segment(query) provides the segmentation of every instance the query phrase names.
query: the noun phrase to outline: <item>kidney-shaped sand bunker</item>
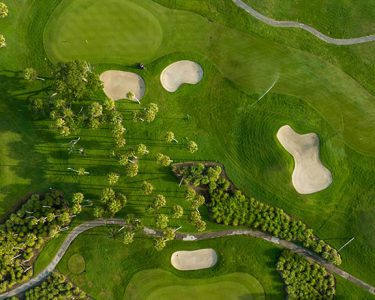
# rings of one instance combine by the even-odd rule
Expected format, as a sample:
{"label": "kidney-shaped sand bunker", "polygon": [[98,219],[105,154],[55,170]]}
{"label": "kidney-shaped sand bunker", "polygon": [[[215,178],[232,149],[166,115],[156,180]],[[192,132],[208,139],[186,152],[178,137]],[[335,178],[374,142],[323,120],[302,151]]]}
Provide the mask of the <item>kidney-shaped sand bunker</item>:
{"label": "kidney-shaped sand bunker", "polygon": [[321,162],[319,156],[319,139],[316,133],[310,133],[301,135],[297,133],[289,126],[285,125],[280,128],[277,133],[277,137],[282,146],[293,156],[295,163],[294,170],[292,176],[292,183],[298,193],[303,194],[311,194],[322,190],[328,187],[332,182],[332,177],[330,172]]}
{"label": "kidney-shaped sand bunker", "polygon": [[192,61],[186,60],[182,60],[171,64],[165,68],[162,72],[160,76],[160,80],[163,88],[169,92],[174,92],[178,90],[181,85],[186,84],[196,84],[200,82],[203,76],[203,70],[201,66],[197,63]]}

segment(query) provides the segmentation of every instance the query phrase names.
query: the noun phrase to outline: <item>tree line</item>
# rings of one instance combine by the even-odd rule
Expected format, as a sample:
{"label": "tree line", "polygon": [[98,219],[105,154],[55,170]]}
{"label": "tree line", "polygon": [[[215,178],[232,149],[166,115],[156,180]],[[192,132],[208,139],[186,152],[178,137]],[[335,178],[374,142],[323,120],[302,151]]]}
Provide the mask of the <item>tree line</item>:
{"label": "tree line", "polygon": [[313,230],[309,228],[301,221],[291,217],[281,209],[266,204],[251,198],[246,197],[242,192],[234,187],[225,177],[220,166],[206,166],[201,163],[189,166],[174,166],[174,172],[186,183],[196,188],[201,187],[205,188],[209,195],[209,201],[208,206],[211,212],[213,219],[218,223],[235,226],[244,225],[270,234],[279,238],[300,243],[305,247],[311,249],[328,261],[337,265],[341,265],[341,258],[338,252],[324,241],[320,239],[313,234]]}
{"label": "tree line", "polygon": [[45,280],[39,285],[27,291],[26,291],[24,299],[27,300],[38,300],[61,299],[69,299],[86,300],[90,299],[83,290],[75,286],[63,275],[59,273],[54,272]]}
{"label": "tree line", "polygon": [[313,299],[333,299],[335,294],[335,277],[327,271],[324,267],[316,263],[310,262],[304,258],[288,250],[284,250],[278,260],[277,264],[277,268],[284,282],[286,291],[289,299],[304,299],[308,300]]}
{"label": "tree line", "polygon": [[60,232],[68,229],[68,226],[74,216],[73,210],[77,214],[80,210],[81,198],[75,200],[74,209],[69,207],[68,203],[61,192],[56,190],[51,190],[43,195],[34,193],[18,211],[10,215],[8,219],[4,223],[0,225],[0,293],[12,288],[16,284],[28,280],[33,275],[32,262],[38,252],[47,240],[54,237]]}

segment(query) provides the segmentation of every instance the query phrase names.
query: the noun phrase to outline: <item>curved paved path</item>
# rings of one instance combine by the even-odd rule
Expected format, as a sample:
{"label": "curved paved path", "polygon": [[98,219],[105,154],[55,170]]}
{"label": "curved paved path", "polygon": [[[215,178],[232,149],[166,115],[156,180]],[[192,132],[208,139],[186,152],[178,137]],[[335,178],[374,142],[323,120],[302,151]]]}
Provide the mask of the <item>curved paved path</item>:
{"label": "curved paved path", "polygon": [[[262,239],[276,244],[308,259],[316,262],[323,266],[332,273],[334,273],[352,282],[362,288],[375,295],[375,287],[374,287],[327,262],[317,255],[306,249],[291,242],[277,238],[262,232],[248,229],[250,230],[226,230],[215,232],[201,233],[197,234],[179,233],[176,234],[176,239],[186,241],[196,241],[229,236],[244,235]],[[27,282],[6,293],[0,294],[0,299],[4,299],[22,293],[38,284],[51,274],[71,244],[78,235],[92,228],[105,225],[116,225],[123,226],[125,222],[121,219],[101,219],[97,220],[91,221],[82,224],[76,227],[70,232],[55,256],[47,267],[39,274]],[[162,234],[160,231],[145,227],[143,231],[145,235],[156,237]]]}
{"label": "curved paved path", "polygon": [[254,17],[262,22],[274,27],[299,28],[309,32],[318,38],[329,44],[342,45],[351,45],[371,42],[375,41],[375,35],[370,35],[361,37],[344,39],[339,39],[330,37],[324,34],[312,27],[308,25],[302,23],[291,21],[278,21],[263,15],[241,0],[232,0],[237,6],[241,8]]}

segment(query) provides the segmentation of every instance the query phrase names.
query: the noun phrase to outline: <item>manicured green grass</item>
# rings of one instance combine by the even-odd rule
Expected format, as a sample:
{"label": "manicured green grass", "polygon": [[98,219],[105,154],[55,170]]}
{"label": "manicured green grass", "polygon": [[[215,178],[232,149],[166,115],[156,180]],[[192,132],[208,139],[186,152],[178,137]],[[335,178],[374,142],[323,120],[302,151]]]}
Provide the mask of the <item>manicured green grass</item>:
{"label": "manicured green grass", "polygon": [[[133,291],[135,296],[139,293],[154,292],[155,288],[169,285],[171,278],[178,277],[174,284],[184,283],[189,284],[189,280],[194,280],[191,284],[215,282],[233,273],[247,273],[256,278],[258,282],[256,291],[264,291],[267,299],[283,299],[284,295],[281,279],[275,269],[274,265],[281,250],[265,241],[244,237],[231,237],[195,242],[172,241],[161,253],[154,250],[150,239],[140,237],[136,238],[134,244],[128,245],[122,244],[120,235],[115,239],[109,237],[107,228],[102,227],[90,231],[77,238],[62,259],[58,266],[58,270],[67,275],[72,282],[85,290],[90,291],[90,295],[96,299],[127,299],[127,286],[139,272],[150,269],[161,269],[169,275],[160,279],[159,273],[154,273],[149,283],[138,291]],[[193,250],[207,247],[213,247],[218,253],[218,263],[213,268],[188,272],[178,271],[171,266],[170,259],[173,252],[180,250]],[[70,255],[78,253],[84,257],[86,264],[86,268],[84,273],[76,275],[69,272],[68,263]],[[153,286],[153,280],[159,282],[157,286]],[[236,280],[243,284],[245,282]]]}
{"label": "manicured green grass", "polygon": [[351,1],[340,1],[335,0],[327,2],[317,1],[309,1],[305,0],[301,1],[285,0],[286,1],[264,0],[245,0],[243,1],[267,16],[279,20],[289,20],[298,21],[313,26],[324,33],[336,38],[348,38],[373,34],[375,33],[375,3],[363,0],[356,1],[354,6]]}
{"label": "manicured green grass", "polygon": [[176,294],[181,299],[195,299],[199,300],[214,299],[222,300],[239,299],[249,300],[252,299],[265,299],[263,288],[257,280],[252,276],[246,273],[233,273],[208,279],[183,279],[161,269],[152,269],[139,272],[133,276],[126,290],[124,299],[143,300],[153,300],[162,299],[169,300],[176,299]]}
{"label": "manicured green grass", "polygon": [[74,254],[69,258],[68,263],[68,267],[69,271],[73,274],[81,274],[85,269],[85,261],[83,257],[80,254],[76,253],[78,254]]}
{"label": "manicured green grass", "polygon": [[[137,1],[135,16],[143,9],[151,11],[158,19],[163,31],[163,42],[157,52],[153,46],[144,58],[146,62],[179,50],[196,52],[206,57],[228,78],[243,90],[261,92],[267,89],[276,77],[280,76],[280,80],[274,88],[274,92],[292,95],[303,99],[317,110],[338,133],[342,135],[346,143],[355,150],[374,155],[375,153],[374,125],[375,107],[373,96],[340,70],[314,56],[292,49],[283,49],[276,44],[211,23],[197,15],[186,12],[173,12],[148,0]],[[99,36],[92,27],[99,23],[103,27],[111,25],[109,14],[97,14],[101,9],[97,5],[95,11],[87,10],[83,13],[75,6],[79,4],[65,6],[63,1],[52,16],[53,21],[47,24],[45,39],[46,50],[52,48],[57,51],[47,51],[51,59],[71,60],[77,57],[77,36],[74,30],[69,30],[69,26],[77,26],[83,34],[79,39],[93,40],[94,45],[100,43],[112,45],[114,30],[104,30]],[[113,49],[114,56],[109,54],[100,58],[101,63],[122,63],[133,64],[140,60],[132,56],[133,50],[128,53],[128,49],[134,48],[133,40],[128,43],[117,43]],[[85,51],[80,51],[80,58],[97,62],[95,51],[90,47],[85,47]],[[133,14],[131,7],[119,5],[116,0],[112,0],[101,4],[104,8],[112,4],[118,10]],[[132,34],[129,27],[125,26],[121,29],[128,34]],[[93,0],[85,0],[79,5],[90,5]],[[61,46],[60,36],[64,36],[65,47]],[[144,42],[143,47],[147,48],[148,44]]]}
{"label": "manicured green grass", "polygon": [[[373,46],[369,45],[341,48],[326,45],[297,30],[274,29],[260,24],[225,0],[189,1],[156,0],[174,8],[194,11],[209,18],[212,22],[195,14],[179,10],[171,12],[150,1],[117,2],[117,10],[138,4],[135,15],[140,16],[146,9],[154,15],[163,30],[163,42],[158,50],[153,49],[141,60],[148,63],[147,70],[141,72],[125,65],[130,65],[140,60],[133,48],[143,51],[137,41],[147,44],[153,32],[149,27],[144,34],[148,39],[130,40],[132,25],[108,21],[108,2],[102,2],[106,13],[95,19],[99,9],[87,12],[90,22],[83,24],[74,8],[78,1],[72,2],[66,11],[57,11],[44,34],[46,48],[52,59],[76,59],[75,48],[65,46],[63,52],[58,52],[59,36],[51,33],[57,32],[78,45],[74,33],[61,30],[65,19],[75,21],[85,34],[97,22],[117,30],[120,25],[128,35],[127,45],[113,42],[110,29],[100,33],[100,40],[93,37],[96,46],[111,45],[111,53],[120,53],[120,56],[106,55],[102,61],[91,59],[84,44],[79,48],[90,62],[97,62],[95,70],[118,69],[138,72],[146,79],[147,90],[143,103],[156,102],[161,110],[156,121],[150,125],[136,124],[131,121],[132,110],[140,108],[137,104],[118,102],[118,108],[125,114],[128,146],[145,143],[153,154],[140,160],[140,175],[132,179],[122,176],[118,188],[129,197],[129,205],[120,215],[130,212],[143,215],[145,206],[153,200],[139,191],[142,181],[149,180],[156,186],[156,193],[165,194],[169,204],[164,213],[174,204],[178,203],[188,207],[183,198],[184,191],[168,168],[161,168],[154,163],[152,155],[161,152],[170,155],[175,161],[196,160],[218,160],[225,164],[229,177],[248,195],[282,208],[290,214],[301,219],[315,230],[320,237],[337,247],[353,236],[356,240],[342,251],[344,269],[374,284],[375,238],[374,192],[370,188],[374,183],[374,159],[357,153],[346,146],[367,151],[374,146],[372,104],[365,102],[373,100],[362,86],[371,91],[375,91],[374,85],[370,79],[374,70]],[[0,133],[2,171],[0,215],[11,207],[21,195],[31,190],[42,190],[51,186],[63,189],[68,195],[79,190],[96,201],[105,183],[106,174],[110,171],[123,172],[109,156],[112,144],[108,128],[97,131],[81,130],[74,137],[81,136],[80,145],[86,148],[87,156],[69,155],[65,146],[71,139],[58,137],[49,127],[49,122],[31,122],[27,110],[29,95],[44,96],[43,92],[31,94],[25,94],[48,86],[51,82],[27,84],[21,80],[23,68],[32,66],[48,78],[50,71],[43,45],[43,32],[53,10],[60,1],[28,1],[21,2],[5,1],[14,12],[3,24],[9,47],[0,51],[0,69],[8,81],[0,80],[9,92],[0,94],[2,118]],[[299,132],[317,132],[321,139],[321,153],[324,164],[333,172],[334,182],[330,188],[315,195],[299,196],[291,185],[292,160],[279,145],[275,138],[276,129],[285,124],[290,124]],[[197,86],[184,86],[176,94],[169,94],[160,87],[159,74],[166,65],[178,59],[192,59],[202,64],[205,74],[203,81]],[[162,141],[165,131],[172,129],[178,138],[188,137],[197,140],[200,150],[192,156],[180,145],[167,145]],[[61,241],[55,240],[49,243],[36,266],[37,271],[46,265]],[[259,94],[266,90],[275,78],[276,71],[280,71],[280,80],[271,94],[252,107]],[[92,175],[80,179],[69,173],[67,167],[85,167]],[[193,231],[185,216],[181,221],[173,220],[172,226],[183,225],[183,231]],[[102,278],[91,276],[85,288],[89,289]],[[145,216],[145,223],[153,225],[153,216]],[[17,140],[25,142],[15,148],[10,146]],[[214,230],[222,227],[209,223],[209,229]],[[327,61],[341,67],[344,72],[330,65]],[[121,252],[122,248],[118,247],[110,253]],[[191,117],[190,121],[183,120],[188,113]],[[119,283],[113,282],[111,293]],[[96,264],[104,258],[96,256]],[[360,83],[354,82],[344,71]],[[96,273],[103,266],[98,263]],[[123,273],[123,265],[116,268]],[[357,110],[361,104],[364,111]],[[251,256],[249,262],[257,259]],[[157,263],[152,268],[161,267]],[[233,272],[244,270],[227,270]]]}

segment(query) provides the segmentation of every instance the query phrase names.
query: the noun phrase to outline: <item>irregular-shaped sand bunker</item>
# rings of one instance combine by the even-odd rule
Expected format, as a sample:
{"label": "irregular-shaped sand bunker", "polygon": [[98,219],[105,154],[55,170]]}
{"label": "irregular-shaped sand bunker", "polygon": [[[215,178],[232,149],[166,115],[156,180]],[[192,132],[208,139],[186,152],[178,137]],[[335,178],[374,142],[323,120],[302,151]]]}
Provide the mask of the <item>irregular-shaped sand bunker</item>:
{"label": "irregular-shaped sand bunker", "polygon": [[173,253],[171,257],[171,264],[178,270],[184,271],[191,270],[197,270],[209,268],[214,266],[217,262],[217,255],[214,249],[209,248],[207,249],[203,249],[191,251],[178,251]]}
{"label": "irregular-shaped sand bunker", "polygon": [[310,133],[301,135],[296,133],[290,126],[286,125],[281,127],[277,133],[277,138],[284,148],[293,156],[295,163],[295,167],[292,176],[292,183],[298,193],[303,194],[310,194],[326,189],[332,182],[332,177],[330,172],[321,162],[319,156],[319,139],[316,133]]}
{"label": "irregular-shaped sand bunker", "polygon": [[186,60],[182,60],[171,64],[165,68],[162,72],[160,77],[161,83],[165,90],[170,91],[168,92],[173,92],[177,91],[179,87],[183,84],[196,84],[200,82],[203,76],[203,70],[201,66],[195,62]]}
{"label": "irregular-shaped sand bunker", "polygon": [[132,100],[140,100],[144,96],[145,90],[145,83],[143,79],[138,74],[130,72],[119,71],[113,70],[103,72],[100,76],[100,79],[103,83],[104,87],[103,89],[105,93],[109,98],[113,100],[128,99],[127,95],[130,91],[133,93],[136,99],[129,99]]}

